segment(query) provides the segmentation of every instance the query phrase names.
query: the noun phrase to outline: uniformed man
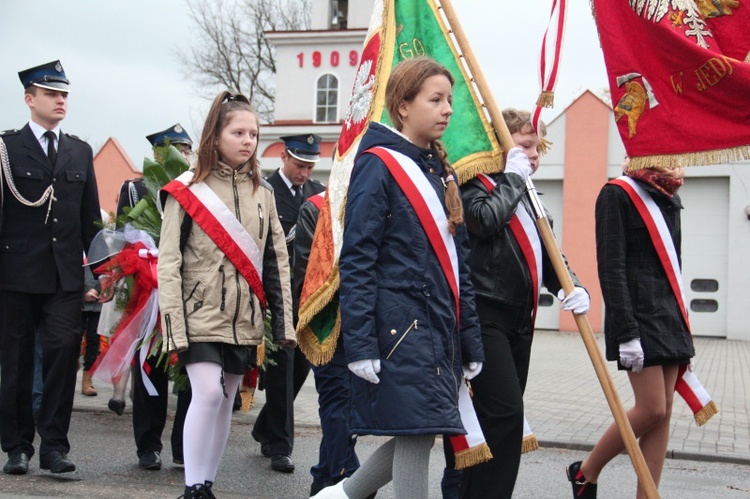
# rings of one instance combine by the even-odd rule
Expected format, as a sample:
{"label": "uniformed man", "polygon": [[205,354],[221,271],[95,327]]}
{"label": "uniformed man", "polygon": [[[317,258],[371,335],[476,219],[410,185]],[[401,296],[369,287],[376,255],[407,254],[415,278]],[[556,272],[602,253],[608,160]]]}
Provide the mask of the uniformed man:
{"label": "uniformed man", "polygon": [[[277,364],[268,366],[262,373],[262,385],[266,394],[266,403],[259,414],[252,431],[253,438],[261,444],[261,451],[264,456],[271,458],[271,466],[273,470],[283,472],[293,472],[295,467],[291,457],[293,445],[294,420],[293,403],[310,370],[310,364],[298,348],[285,348],[281,347],[269,356]],[[287,247],[292,265],[295,226],[301,205],[308,198],[325,190],[324,186],[311,178],[315,165],[319,161],[321,136],[313,134],[280,137],[285,142],[285,148],[281,155],[282,167],[266,179],[273,187],[279,218],[287,239]]]}
{"label": "uniformed man", "polygon": [[101,219],[91,147],[81,139],[60,131],[60,122],[66,117],[69,83],[59,60],[18,73],[25,90],[24,100],[30,110],[31,120],[22,129],[3,132],[0,136],[8,155],[1,154],[3,163],[0,229],[0,441],[9,458],[2,471],[8,474],[27,474],[29,458],[34,454],[35,421],[32,408],[32,392],[34,361],[34,336],[37,328],[41,335],[44,383],[37,428],[41,439],[39,448],[40,468],[56,473],[72,472],[77,468],[68,456],[70,445],[67,437],[76,383],[77,360],[81,341],[81,308],[84,282],[83,255],[98,230],[96,223]]}
{"label": "uniformed man", "polygon": [[[163,447],[162,434],[166,424],[168,404],[168,374],[162,365],[157,365],[159,354],[146,358],[148,378],[157,391],[157,396],[150,395],[142,378],[143,374],[140,365],[140,349],[136,349],[134,356],[135,360],[133,370],[132,394],[133,410],[133,428],[137,452],[139,468],[147,470],[159,470],[162,466],[161,452]],[[192,155],[192,139],[178,122],[171,127],[145,137],[152,145],[155,159],[165,151],[164,147],[168,144],[176,147],[189,163]],[[184,465],[182,431],[184,426],[185,416],[191,400],[191,392],[188,384],[188,388],[179,392],[171,439],[173,464]],[[121,187],[116,214],[121,215],[126,207],[134,207],[148,192],[141,178],[125,181]],[[124,407],[125,401],[115,401]]]}

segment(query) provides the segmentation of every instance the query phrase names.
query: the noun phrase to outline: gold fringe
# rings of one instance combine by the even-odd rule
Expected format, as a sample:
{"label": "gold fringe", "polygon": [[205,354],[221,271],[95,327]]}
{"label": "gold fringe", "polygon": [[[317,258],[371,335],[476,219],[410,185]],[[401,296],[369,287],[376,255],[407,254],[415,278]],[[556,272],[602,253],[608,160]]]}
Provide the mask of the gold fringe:
{"label": "gold fringe", "polygon": [[456,168],[456,173],[458,176],[459,184],[461,185],[476,177],[479,173],[490,174],[503,172],[505,164],[504,159],[500,158],[495,160],[489,159],[481,161],[473,162],[460,168]]}
{"label": "gold fringe", "polygon": [[298,331],[297,335],[299,348],[311,364],[318,366],[326,364],[332,360],[340,333],[340,313],[337,312],[337,317],[333,328],[330,335],[326,338],[322,344],[318,342],[317,338],[309,326],[305,326],[302,330]]}
{"label": "gold fringe", "polygon": [[707,423],[710,418],[715,415],[719,412],[718,406],[713,402],[715,401],[711,401],[699,411],[695,414],[694,418],[698,426],[702,426]]}
{"label": "gold fringe", "polygon": [[522,446],[522,454],[534,451],[539,449],[539,444],[537,439],[534,434],[523,437]]}
{"label": "gold fringe", "polygon": [[674,168],[680,166],[703,166],[734,162],[750,159],[750,145],[745,145],[732,148],[698,152],[666,155],[656,155],[632,157],[630,159],[629,171],[634,171],[645,168],[659,167]]}
{"label": "gold fringe", "polygon": [[265,360],[265,339],[262,339],[260,344],[257,346],[256,351],[256,365],[258,366],[262,366]]}
{"label": "gold fringe", "polygon": [[240,411],[244,413],[248,413],[252,407],[254,402],[254,388],[246,386],[241,386],[240,391],[240,395],[242,403],[240,409]]}
{"label": "gold fringe", "polygon": [[550,91],[542,91],[537,100],[536,105],[540,107],[547,108],[552,108],[554,105],[554,92]]}
{"label": "gold fringe", "polygon": [[455,469],[460,470],[488,461],[493,458],[491,451],[486,443],[481,444],[456,453],[455,458]]}
{"label": "gold fringe", "polygon": [[321,312],[332,300],[339,288],[339,279],[338,266],[336,263],[328,278],[308,299],[299,310],[297,330],[298,334],[307,327],[317,314]]}

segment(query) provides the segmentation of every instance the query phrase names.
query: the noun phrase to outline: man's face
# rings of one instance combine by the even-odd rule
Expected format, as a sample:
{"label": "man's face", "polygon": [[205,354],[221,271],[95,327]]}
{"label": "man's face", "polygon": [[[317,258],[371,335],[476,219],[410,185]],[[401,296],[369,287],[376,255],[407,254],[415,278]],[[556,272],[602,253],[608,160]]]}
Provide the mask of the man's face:
{"label": "man's face", "polygon": [[175,146],[189,164],[191,162],[193,153],[191,144],[186,144],[180,143],[182,144],[175,144]]}
{"label": "man's face", "polygon": [[50,129],[54,128],[65,118],[67,109],[68,93],[37,87],[34,93],[25,93],[25,101],[31,111],[32,120],[36,123]]}
{"label": "man's face", "polygon": [[314,162],[303,161],[293,157],[285,151],[282,152],[281,157],[283,163],[282,167],[282,171],[285,177],[291,181],[294,186],[299,186],[304,184],[309,179],[312,174],[315,164]]}
{"label": "man's face", "polygon": [[519,131],[512,134],[513,139],[516,147],[520,147],[529,159],[533,172],[535,172],[539,166],[539,146],[540,142],[537,134],[532,128],[527,126]]}

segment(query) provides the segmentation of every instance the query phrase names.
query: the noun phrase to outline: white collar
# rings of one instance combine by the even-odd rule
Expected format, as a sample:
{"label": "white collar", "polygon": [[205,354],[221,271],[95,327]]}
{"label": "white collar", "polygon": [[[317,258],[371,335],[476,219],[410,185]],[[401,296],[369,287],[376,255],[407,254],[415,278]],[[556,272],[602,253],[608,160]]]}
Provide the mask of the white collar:
{"label": "white collar", "polygon": [[[43,134],[49,130],[34,122],[30,120],[29,125],[34,135],[38,141],[47,140]],[[59,125],[51,130],[55,135],[56,138],[59,142],[60,131],[60,127]]]}
{"label": "white collar", "polygon": [[294,195],[296,194],[295,185],[284,175],[282,167],[281,169],[280,167],[279,172],[280,176],[289,189],[293,196]]}

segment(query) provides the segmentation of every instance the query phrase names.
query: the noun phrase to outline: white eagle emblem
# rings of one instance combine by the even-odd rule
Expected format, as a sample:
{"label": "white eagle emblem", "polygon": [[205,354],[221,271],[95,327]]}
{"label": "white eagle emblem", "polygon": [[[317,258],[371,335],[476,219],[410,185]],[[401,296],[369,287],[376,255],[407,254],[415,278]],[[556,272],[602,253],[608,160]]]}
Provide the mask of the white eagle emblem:
{"label": "white eagle emblem", "polygon": [[709,48],[706,37],[712,37],[711,31],[706,28],[706,23],[699,8],[694,0],[629,0],[631,8],[640,16],[657,23],[661,21],[664,16],[668,14],[670,10],[683,12],[684,16],[681,21],[687,28],[685,32],[686,36],[695,38],[696,44],[704,48]]}
{"label": "white eagle emblem", "polygon": [[351,128],[353,124],[358,124],[367,118],[368,113],[372,100],[372,89],[374,85],[375,79],[374,75],[370,75],[373,61],[368,59],[361,64],[356,75],[352,95],[350,99],[347,114],[345,120],[347,130]]}

